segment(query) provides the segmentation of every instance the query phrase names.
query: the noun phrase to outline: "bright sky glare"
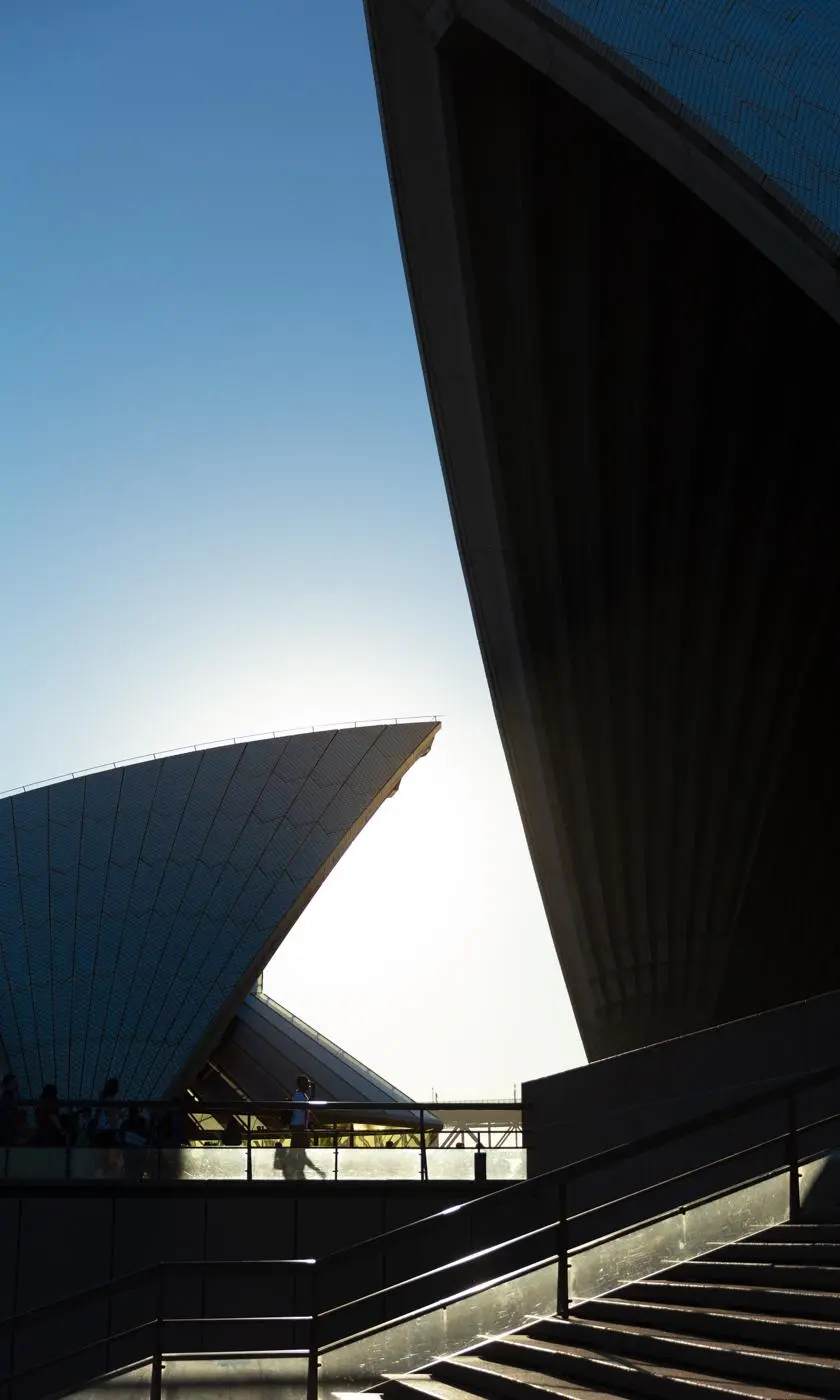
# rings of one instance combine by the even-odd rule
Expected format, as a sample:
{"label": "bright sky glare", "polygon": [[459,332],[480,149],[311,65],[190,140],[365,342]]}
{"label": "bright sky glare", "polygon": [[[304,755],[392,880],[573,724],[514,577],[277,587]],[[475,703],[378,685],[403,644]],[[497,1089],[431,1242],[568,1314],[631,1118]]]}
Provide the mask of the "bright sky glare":
{"label": "bright sky glare", "polygon": [[440,713],[443,733],[331,874],[266,972],[267,991],[404,1089],[418,1096],[510,1095],[522,1080],[583,1062],[583,1054],[535,883],[490,704],[444,495],[396,237],[360,0],[125,0],[5,0],[0,10],[0,136],[5,202],[0,290],[0,582],[6,602],[0,621],[5,680],[0,706],[0,788],[177,745],[311,724]]}

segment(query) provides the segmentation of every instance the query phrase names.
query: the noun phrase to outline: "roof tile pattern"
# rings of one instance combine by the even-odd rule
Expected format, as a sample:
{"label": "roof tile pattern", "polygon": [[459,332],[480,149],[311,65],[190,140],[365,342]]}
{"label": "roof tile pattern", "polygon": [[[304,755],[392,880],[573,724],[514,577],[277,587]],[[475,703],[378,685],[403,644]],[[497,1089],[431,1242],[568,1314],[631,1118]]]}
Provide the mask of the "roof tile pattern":
{"label": "roof tile pattern", "polygon": [[745,159],[804,212],[809,223],[832,249],[840,251],[840,91],[836,77],[840,71],[840,8],[831,0],[645,0],[527,0],[610,58],[643,78],[671,107],[743,163]]}
{"label": "roof tile pattern", "polygon": [[228,1005],[239,984],[246,996],[254,963],[272,953],[278,926],[340,851],[342,840],[392,786],[405,766],[426,749],[438,725],[427,721],[327,731],[223,746],[130,765],[15,795],[0,802],[0,1035],[23,1089],[35,1094],[48,1081],[70,1096],[98,1093],[105,1076],[116,1074],[126,1097],[163,1094]]}

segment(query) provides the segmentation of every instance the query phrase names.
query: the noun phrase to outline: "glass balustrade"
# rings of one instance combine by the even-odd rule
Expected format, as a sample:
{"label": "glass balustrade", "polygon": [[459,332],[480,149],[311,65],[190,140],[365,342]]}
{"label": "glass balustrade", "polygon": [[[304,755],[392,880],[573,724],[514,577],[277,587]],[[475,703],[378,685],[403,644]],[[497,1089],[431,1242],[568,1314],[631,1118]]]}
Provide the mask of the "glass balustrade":
{"label": "glass balustrade", "polygon": [[[425,1158],[418,1147],[324,1147],[294,1148],[282,1139],[278,1144],[229,1147],[216,1144],[190,1145],[179,1148],[138,1148],[14,1146],[0,1149],[0,1177],[6,1181],[115,1180],[131,1183],[170,1181],[323,1181],[332,1182],[385,1181],[459,1181],[482,1180],[480,1163],[477,1171],[474,1150],[455,1147],[426,1149]],[[482,1154],[487,1181],[512,1182],[526,1177],[525,1151],[521,1148],[491,1147]]]}

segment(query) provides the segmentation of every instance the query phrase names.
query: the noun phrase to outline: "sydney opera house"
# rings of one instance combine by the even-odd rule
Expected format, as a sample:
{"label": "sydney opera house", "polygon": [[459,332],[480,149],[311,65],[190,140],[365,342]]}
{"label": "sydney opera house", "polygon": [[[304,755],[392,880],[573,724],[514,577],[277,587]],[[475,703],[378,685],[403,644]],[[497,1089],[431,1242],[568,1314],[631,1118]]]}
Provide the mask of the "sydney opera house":
{"label": "sydney opera house", "polygon": [[[588,1056],[596,1060],[840,988],[836,866],[840,840],[840,481],[836,403],[840,378],[840,123],[836,94],[840,36],[831,5],[704,0],[365,0],[387,159],[411,304],[450,507],[495,711],[547,916]],[[50,1080],[67,1096],[92,1095],[115,1073],[126,1096],[285,1097],[298,1071],[310,1072],[329,1098],[399,1097],[398,1092],[261,994],[259,974],[338,857],[436,735],[432,720],[270,739],[156,759],[21,793],[0,802],[0,1053],[31,1094]]]}
{"label": "sydney opera house", "polygon": [[400,1091],[262,993],[261,972],[336,862],[415,762],[429,751],[440,725],[431,720],[318,731],[221,745],[131,763],[19,792],[0,800],[0,1060],[17,1075],[23,1097],[36,1097],[49,1082],[67,1099],[96,1098],[110,1075],[119,1079],[121,1097],[151,1101],[190,1091],[196,1107],[239,1099],[269,1102],[289,1097],[299,1073],[309,1074],[320,1097],[359,1103],[405,1100]]}
{"label": "sydney opera house", "polygon": [[836,407],[840,372],[840,118],[836,96],[840,41],[835,5],[629,0],[365,0],[383,130],[410,298],[450,506],[493,701],[548,918],[588,1054],[597,1059],[840,987],[836,868],[840,837],[840,513]]}

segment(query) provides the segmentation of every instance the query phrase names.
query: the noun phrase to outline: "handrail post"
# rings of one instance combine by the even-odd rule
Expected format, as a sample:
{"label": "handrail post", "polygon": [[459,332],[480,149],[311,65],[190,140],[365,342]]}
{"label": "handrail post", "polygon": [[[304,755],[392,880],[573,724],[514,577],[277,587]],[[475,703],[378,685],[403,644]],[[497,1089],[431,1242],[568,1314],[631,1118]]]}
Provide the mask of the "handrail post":
{"label": "handrail post", "polygon": [[428,1164],[426,1144],[424,1114],[424,1109],[421,1107],[419,1111],[420,1119],[420,1174],[421,1180],[428,1181]]}
{"label": "handrail post", "polygon": [[787,1152],[789,1177],[789,1219],[791,1223],[799,1222],[801,1214],[800,1182],[796,1103],[795,1092],[789,1092],[787,1104],[788,1114]]}
{"label": "handrail post", "polygon": [[568,1203],[567,1180],[565,1173],[559,1177],[557,1189],[557,1212],[556,1235],[557,1263],[557,1315],[566,1321],[569,1316],[569,1269],[568,1246]]}
{"label": "handrail post", "polygon": [[337,1182],[339,1178],[339,1129],[337,1123],[333,1128],[334,1152],[334,1180]]}
{"label": "handrail post", "polygon": [[253,1178],[252,1145],[252,1118],[250,1110],[247,1115],[246,1124],[246,1132],[247,1136],[246,1147],[246,1179],[250,1182]]}
{"label": "handrail post", "polygon": [[156,1312],[154,1322],[154,1340],[151,1369],[150,1394],[150,1400],[161,1400],[162,1394],[163,1350],[163,1264],[158,1266],[156,1282]]}
{"label": "handrail post", "polygon": [[[311,1267],[309,1296],[310,1308],[309,1338],[306,1390],[306,1400],[318,1400],[319,1381],[319,1291],[318,1262],[314,1261]],[[160,1397],[152,1397],[152,1400],[160,1400]]]}

